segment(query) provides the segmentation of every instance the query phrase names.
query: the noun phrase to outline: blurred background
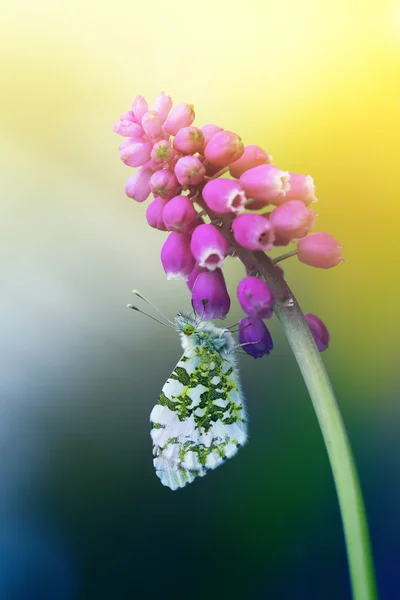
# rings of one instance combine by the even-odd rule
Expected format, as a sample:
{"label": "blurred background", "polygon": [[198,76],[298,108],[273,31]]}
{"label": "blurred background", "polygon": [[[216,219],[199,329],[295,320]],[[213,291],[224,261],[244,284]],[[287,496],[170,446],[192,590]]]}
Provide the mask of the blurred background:
{"label": "blurred background", "polygon": [[[267,359],[239,358],[250,418],[250,442],[232,462],[176,494],[161,486],[153,471],[148,416],[181,351],[177,334],[125,309],[135,286],[170,316],[191,306],[185,284],[166,280],[158,257],[165,235],[146,227],[143,206],[125,197],[123,184],[131,171],[120,162],[112,124],[139,93],[151,101],[160,90],[195,106],[197,126],[212,122],[239,133],[245,142],[263,145],[280,168],[313,175],[317,186],[319,231],[328,231],[344,244],[345,263],[327,273],[290,260],[283,267],[304,311],[319,314],[331,331],[331,348],[324,354],[355,452],[368,511],[381,598],[389,600],[400,596],[400,483],[398,320],[399,269],[397,251],[400,211],[396,183],[399,160],[399,94],[400,6],[397,0],[280,1],[251,0],[236,6],[225,0],[203,3],[72,0],[20,0],[2,4],[0,48],[1,147],[0,448],[0,595],[2,600],[117,600],[140,598],[345,600],[350,598],[344,543],[336,497],[326,453],[311,404],[284,335],[276,322],[270,324],[276,348]],[[233,260],[225,270],[232,295],[243,270]],[[232,324],[241,316],[236,300],[228,321]]]}

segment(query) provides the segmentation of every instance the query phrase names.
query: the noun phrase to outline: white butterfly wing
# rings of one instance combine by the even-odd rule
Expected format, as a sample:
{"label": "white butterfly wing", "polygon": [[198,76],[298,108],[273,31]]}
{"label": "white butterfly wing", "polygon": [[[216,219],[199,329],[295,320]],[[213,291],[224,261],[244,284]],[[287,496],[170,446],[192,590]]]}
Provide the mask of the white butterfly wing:
{"label": "white butterfly wing", "polygon": [[200,476],[204,476],[208,470],[215,468],[234,455],[247,438],[247,428],[243,394],[241,390],[237,370],[233,361],[221,357],[219,353],[206,353],[197,349],[189,353],[184,354],[162,389],[158,402],[152,411],[150,418],[152,425],[151,435],[153,442],[154,464],[157,475],[163,484],[174,490],[184,486]]}

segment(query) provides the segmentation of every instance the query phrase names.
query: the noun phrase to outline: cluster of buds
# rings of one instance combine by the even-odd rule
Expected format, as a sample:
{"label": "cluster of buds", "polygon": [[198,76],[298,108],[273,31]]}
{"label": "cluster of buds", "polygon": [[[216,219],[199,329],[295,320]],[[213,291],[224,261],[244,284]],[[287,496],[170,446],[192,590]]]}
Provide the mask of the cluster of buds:
{"label": "cluster of buds", "polygon": [[[239,135],[212,123],[199,128],[193,125],[195,115],[193,105],[183,103],[173,107],[171,98],[161,92],[150,110],[143,96],[137,96],[130,110],[122,115],[120,121],[114,124],[114,131],[125,138],[119,147],[121,160],[129,167],[139,167],[127,180],[125,188],[127,195],[138,202],[144,202],[152,193],[153,197],[146,211],[147,222],[152,228],[170,232],[161,250],[161,262],[168,279],[184,279],[192,295],[193,308],[204,318],[224,319],[230,310],[230,299],[222,270],[226,258],[240,248],[250,251],[270,252],[275,246],[298,245],[289,255],[296,255],[302,263],[319,268],[331,268],[342,261],[342,246],[328,233],[311,233],[316,221],[316,214],[309,205],[316,200],[314,183],[311,176],[284,171],[272,164],[272,157],[259,146],[243,144]],[[274,345],[264,321],[273,315],[274,298],[265,280],[248,272],[237,288],[238,300],[246,316],[239,322],[239,340],[244,350],[256,358],[269,353]],[[319,317],[308,314],[306,319],[318,347],[321,352],[328,346],[329,333]]]}

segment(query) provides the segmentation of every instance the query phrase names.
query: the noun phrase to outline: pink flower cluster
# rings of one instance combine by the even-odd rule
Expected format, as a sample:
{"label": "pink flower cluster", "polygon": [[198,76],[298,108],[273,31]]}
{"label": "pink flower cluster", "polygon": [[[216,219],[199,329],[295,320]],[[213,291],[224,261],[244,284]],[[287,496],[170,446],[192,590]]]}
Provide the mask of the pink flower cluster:
{"label": "pink flower cluster", "polygon": [[[125,138],[119,146],[121,159],[128,167],[139,167],[128,179],[125,186],[126,195],[141,203],[152,194],[153,198],[146,211],[147,222],[152,228],[170,232],[161,250],[161,261],[168,279],[184,278],[192,294],[192,300],[196,311],[205,318],[225,318],[230,308],[230,299],[221,269],[227,256],[234,253],[235,245],[250,251],[270,252],[273,247],[297,243],[297,258],[307,265],[327,269],[342,262],[342,247],[329,233],[311,233],[316,221],[316,214],[309,205],[316,200],[314,183],[311,176],[284,171],[272,164],[272,157],[259,146],[245,145],[237,134],[214,124],[207,124],[200,128],[193,125],[195,115],[193,105],[183,103],[174,106],[170,97],[161,92],[150,109],[143,96],[136,96],[131,108],[114,125],[114,131]],[[239,337],[246,351],[256,357],[269,353],[272,348],[272,340],[263,321],[272,315],[274,300],[266,282],[249,274],[239,284],[237,293],[240,304],[247,316],[241,321]],[[328,347],[329,335],[323,323],[313,315],[307,315],[307,321],[320,351]],[[230,237],[226,235],[228,225]]]}

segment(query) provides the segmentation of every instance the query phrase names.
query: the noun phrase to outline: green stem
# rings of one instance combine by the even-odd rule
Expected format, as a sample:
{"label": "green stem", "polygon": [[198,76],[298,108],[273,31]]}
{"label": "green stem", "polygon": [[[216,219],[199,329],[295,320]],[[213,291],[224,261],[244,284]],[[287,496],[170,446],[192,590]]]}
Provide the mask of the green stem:
{"label": "green stem", "polygon": [[297,255],[297,249],[295,249],[293,250],[283,254],[272,260],[272,264],[276,265],[278,263],[284,260],[293,256]]}

